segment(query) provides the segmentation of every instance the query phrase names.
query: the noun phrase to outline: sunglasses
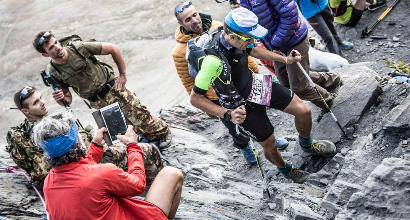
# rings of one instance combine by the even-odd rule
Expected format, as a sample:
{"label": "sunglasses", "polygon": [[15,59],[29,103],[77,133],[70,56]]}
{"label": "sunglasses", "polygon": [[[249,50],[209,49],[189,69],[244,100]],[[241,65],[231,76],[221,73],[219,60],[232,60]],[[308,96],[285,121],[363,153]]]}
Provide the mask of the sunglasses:
{"label": "sunglasses", "polygon": [[19,97],[20,104],[22,107],[22,102],[26,97],[27,99],[27,95],[33,88],[29,86],[25,86],[21,91]]}
{"label": "sunglasses", "polygon": [[37,44],[38,46],[42,46],[46,39],[48,39],[51,35],[51,33],[50,32],[46,32],[38,39]]}
{"label": "sunglasses", "polygon": [[240,39],[246,42],[248,42],[252,40],[253,39],[255,38],[251,37],[245,37],[238,34],[232,31],[229,32],[231,33]]}
{"label": "sunglasses", "polygon": [[185,8],[187,8],[192,5],[192,2],[189,0],[186,1],[180,5],[175,8],[175,15],[176,17],[181,13],[183,12]]}

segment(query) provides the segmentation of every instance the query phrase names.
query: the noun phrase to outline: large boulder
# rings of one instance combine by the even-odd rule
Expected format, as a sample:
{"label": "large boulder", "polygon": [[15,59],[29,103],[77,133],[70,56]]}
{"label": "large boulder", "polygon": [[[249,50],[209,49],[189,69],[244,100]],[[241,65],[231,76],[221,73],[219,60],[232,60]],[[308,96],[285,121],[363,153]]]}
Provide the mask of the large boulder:
{"label": "large boulder", "polygon": [[353,219],[408,219],[410,215],[410,161],[398,158],[386,158],[370,175],[364,183],[362,190],[352,195],[347,205],[346,210],[335,217],[338,219],[344,219],[348,218]]}
{"label": "large boulder", "polygon": [[[362,64],[347,65],[339,69],[336,69],[332,72],[339,74],[343,81],[343,86],[341,86],[338,92],[338,96],[333,100],[332,110],[342,127],[346,129],[348,127],[357,123],[363,113],[371,107],[375,102],[382,90],[377,79],[377,73]],[[335,142],[339,142],[343,134],[335,122],[330,113],[326,113],[319,123],[314,124],[313,134],[315,138],[322,139],[327,139]]]}

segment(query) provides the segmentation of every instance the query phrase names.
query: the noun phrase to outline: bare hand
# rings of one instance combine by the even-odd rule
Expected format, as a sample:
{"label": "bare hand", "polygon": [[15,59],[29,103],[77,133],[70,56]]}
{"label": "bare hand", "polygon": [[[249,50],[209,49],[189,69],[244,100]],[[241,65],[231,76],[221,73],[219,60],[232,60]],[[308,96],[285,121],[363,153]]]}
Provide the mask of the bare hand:
{"label": "bare hand", "polygon": [[126,145],[130,144],[131,143],[138,143],[137,137],[135,131],[134,133],[133,126],[131,125],[129,125],[127,131],[124,135],[118,135],[116,136],[118,140],[119,140]]}
{"label": "bare hand", "polygon": [[235,124],[242,124],[246,118],[246,110],[244,105],[242,105],[232,111],[231,114],[231,121]]}
{"label": "bare hand", "polygon": [[103,128],[101,128],[97,130],[96,131],[92,140],[92,142],[93,142],[99,145],[103,146],[105,143],[104,139],[103,138],[103,134],[108,131],[107,130],[104,126]]}
{"label": "bare hand", "polygon": [[126,74],[120,74],[118,78],[117,78],[115,83],[114,88],[119,89],[124,89],[125,87],[125,83],[126,85],[127,79]]}
{"label": "bare hand", "polygon": [[55,91],[52,93],[52,95],[56,102],[62,101],[65,97],[64,94],[64,92],[60,89]]}
{"label": "bare hand", "polygon": [[[291,64],[295,62],[300,62],[302,57],[300,53],[296,50],[292,50],[287,57],[288,64]],[[295,56],[291,55],[294,54],[293,53],[297,55]]]}

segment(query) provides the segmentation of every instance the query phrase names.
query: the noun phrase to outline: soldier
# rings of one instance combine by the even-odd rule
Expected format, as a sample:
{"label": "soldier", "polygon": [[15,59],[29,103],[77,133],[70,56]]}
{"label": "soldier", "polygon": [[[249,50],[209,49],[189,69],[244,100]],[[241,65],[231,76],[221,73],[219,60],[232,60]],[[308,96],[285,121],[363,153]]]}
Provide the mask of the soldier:
{"label": "soldier", "polygon": [[[72,100],[72,95],[68,88],[71,87],[81,98],[86,99],[90,102],[90,106],[94,108],[101,108],[115,102],[119,103],[128,124],[133,125],[135,132],[150,141],[154,141],[158,142],[160,149],[169,146],[172,138],[169,127],[165,122],[153,116],[134,94],[124,87],[127,81],[125,64],[118,46],[109,43],[99,42],[85,42],[78,40],[69,40],[68,44],[64,46],[58,41],[50,31],[47,32],[43,31],[36,35],[32,43],[35,49],[45,57],[49,57],[51,59],[46,71],[57,81],[59,90],[53,92],[53,98],[61,105],[63,105],[62,100],[64,99],[70,104]],[[117,66],[119,71],[119,76],[115,77],[114,72],[112,67],[96,59],[95,55],[111,55]]]}
{"label": "soldier", "polygon": [[[7,144],[6,151],[9,152],[11,157],[16,164],[30,175],[33,183],[41,188],[44,180],[47,175],[49,170],[46,164],[43,160],[43,151],[41,148],[34,146],[30,139],[32,133],[32,129],[48,112],[46,105],[40,94],[35,87],[27,86],[19,90],[14,95],[14,101],[16,106],[26,117],[24,121],[20,125],[10,128],[7,134]],[[146,143],[139,143],[143,151],[144,162],[147,176],[147,182],[150,183],[154,179],[156,175],[163,167],[162,161],[159,153],[154,145]],[[124,145],[118,143],[117,145],[109,147],[104,146],[105,151],[103,157],[100,162],[112,163],[125,170],[127,169],[127,157]],[[89,131],[81,130],[79,132],[85,145],[88,147],[92,139],[90,129]]]}

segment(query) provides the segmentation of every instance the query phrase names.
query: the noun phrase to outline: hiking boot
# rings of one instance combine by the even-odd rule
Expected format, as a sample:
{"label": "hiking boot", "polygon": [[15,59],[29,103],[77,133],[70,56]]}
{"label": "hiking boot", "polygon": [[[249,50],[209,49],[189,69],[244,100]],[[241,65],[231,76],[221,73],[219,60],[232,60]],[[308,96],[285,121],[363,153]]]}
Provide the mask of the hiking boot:
{"label": "hiking boot", "polygon": [[337,154],[336,146],[331,141],[325,140],[313,140],[311,145],[307,147],[303,146],[301,146],[303,151],[316,155],[324,157],[332,157]]}
{"label": "hiking boot", "polygon": [[241,151],[244,157],[249,164],[256,164],[257,162],[255,155],[251,147],[250,146],[249,144],[248,146],[245,146],[247,147],[241,149]]}
{"label": "hiking boot", "polygon": [[353,48],[354,44],[350,42],[346,41],[344,41],[340,43],[339,46],[341,49],[345,50],[349,50]]}
{"label": "hiking boot", "polygon": [[172,137],[171,131],[168,131],[168,132],[165,136],[160,138],[158,142],[159,142],[158,145],[159,148],[162,149],[169,147],[171,143]]}
{"label": "hiking boot", "polygon": [[283,174],[287,179],[291,179],[292,181],[296,183],[300,183],[300,184],[306,181],[307,177],[311,174],[310,173],[299,169],[300,168],[292,167],[290,171],[287,173],[285,174],[284,172]]}
{"label": "hiking boot", "polygon": [[283,138],[275,138],[275,139],[277,146],[278,150],[282,150],[286,148],[288,145],[289,144],[287,140]]}
{"label": "hiking boot", "polygon": [[369,5],[367,9],[370,11],[374,11],[386,5],[386,0],[375,0],[376,2],[372,4]]}

